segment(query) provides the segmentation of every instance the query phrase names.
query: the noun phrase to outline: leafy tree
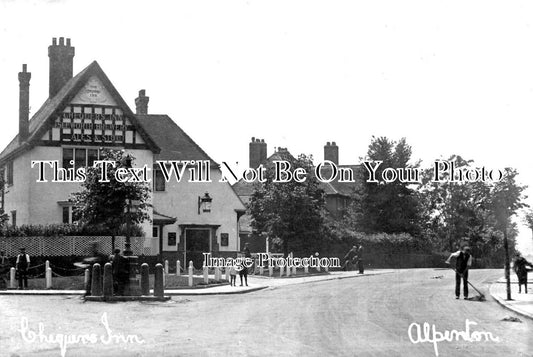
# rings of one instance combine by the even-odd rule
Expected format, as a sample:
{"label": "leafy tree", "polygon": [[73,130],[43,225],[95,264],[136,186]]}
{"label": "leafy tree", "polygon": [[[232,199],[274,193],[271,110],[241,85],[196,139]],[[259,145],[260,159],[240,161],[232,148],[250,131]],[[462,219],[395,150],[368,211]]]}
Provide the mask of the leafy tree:
{"label": "leafy tree", "polygon": [[511,301],[510,276],[510,263],[508,237],[508,230],[510,226],[510,220],[512,216],[516,214],[518,210],[527,206],[523,201],[526,198],[523,193],[527,186],[521,186],[516,183],[516,177],[518,173],[515,169],[506,168],[504,176],[501,180],[495,183],[491,193],[491,204],[497,224],[497,228],[501,230],[504,238],[505,260],[505,273],[507,289],[507,299]]}
{"label": "leafy tree", "polygon": [[325,206],[324,193],[319,187],[319,183],[313,172],[312,157],[304,155],[295,158],[287,152],[280,151],[281,158],[291,164],[291,170],[302,167],[307,173],[304,183],[293,180],[286,182],[274,182],[274,169],[269,165],[265,171],[265,182],[257,183],[249,205],[250,212],[252,216],[252,228],[259,233],[266,233],[272,243],[282,249],[283,253],[287,256],[290,251],[296,251],[308,253],[314,252],[324,244],[322,237],[325,229]]}
{"label": "leafy tree", "polygon": [[[409,183],[400,182],[399,179],[393,182],[387,182],[381,181],[377,183],[368,182],[369,176],[365,169],[363,175],[357,175],[360,183],[358,190],[353,194],[353,204],[349,213],[349,218],[354,229],[368,233],[408,233],[414,236],[420,236],[421,213],[418,194]],[[365,160],[370,161],[383,161],[376,171],[376,179],[379,181],[385,168],[403,169],[418,166],[418,162],[410,165],[412,149],[404,138],[396,142],[384,137],[372,137]]]}
{"label": "leafy tree", "polygon": [[[80,217],[79,222],[84,225],[105,227],[113,238],[120,232],[124,225],[133,224],[139,224],[150,219],[147,210],[149,206],[149,197],[150,189],[147,182],[119,182],[114,175],[119,168],[130,168],[135,158],[122,150],[103,150],[100,156],[100,160],[114,162],[114,167],[109,167],[108,172],[109,182],[101,182],[101,167],[91,167],[87,169],[87,179],[81,184],[82,191],[72,194],[75,214]],[[130,210],[132,201],[136,202],[136,209]]]}
{"label": "leafy tree", "polygon": [[533,210],[527,210],[524,216],[524,222],[528,227],[529,228],[533,231]]}

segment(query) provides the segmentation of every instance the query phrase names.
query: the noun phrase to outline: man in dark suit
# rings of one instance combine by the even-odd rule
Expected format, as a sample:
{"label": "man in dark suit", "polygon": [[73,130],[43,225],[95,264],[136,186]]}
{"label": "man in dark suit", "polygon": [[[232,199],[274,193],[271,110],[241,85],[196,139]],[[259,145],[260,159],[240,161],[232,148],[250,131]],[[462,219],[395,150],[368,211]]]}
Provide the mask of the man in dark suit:
{"label": "man in dark suit", "polygon": [[120,249],[115,249],[114,254],[112,260],[113,282],[114,288],[117,295],[124,295],[125,288],[129,281],[129,274],[127,261],[125,257],[120,253]]}
{"label": "man in dark suit", "polygon": [[29,255],[25,252],[25,248],[20,248],[20,253],[17,257],[16,264],[16,268],[18,276],[19,288],[20,290],[24,289],[28,287],[28,282],[27,271],[30,264],[30,259]]}
{"label": "man in dark suit", "polygon": [[464,246],[461,250],[451,254],[449,258],[446,260],[446,264],[450,264],[451,257],[456,257],[456,266],[455,270],[456,274],[456,284],[455,291],[456,299],[460,299],[460,290],[461,280],[463,280],[463,291],[464,299],[468,299],[468,274],[469,268],[472,263],[472,257],[470,253],[470,249],[468,246]]}

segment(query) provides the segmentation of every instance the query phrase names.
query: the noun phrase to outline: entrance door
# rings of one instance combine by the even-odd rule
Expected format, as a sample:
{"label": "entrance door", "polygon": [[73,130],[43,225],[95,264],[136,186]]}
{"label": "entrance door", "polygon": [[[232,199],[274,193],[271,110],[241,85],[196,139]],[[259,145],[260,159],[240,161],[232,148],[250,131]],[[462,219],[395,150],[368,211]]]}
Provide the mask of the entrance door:
{"label": "entrance door", "polygon": [[192,259],[195,269],[199,269],[202,267],[204,258],[203,253],[210,253],[210,229],[205,229],[196,228],[192,229],[185,229],[185,236],[186,260],[187,264]]}

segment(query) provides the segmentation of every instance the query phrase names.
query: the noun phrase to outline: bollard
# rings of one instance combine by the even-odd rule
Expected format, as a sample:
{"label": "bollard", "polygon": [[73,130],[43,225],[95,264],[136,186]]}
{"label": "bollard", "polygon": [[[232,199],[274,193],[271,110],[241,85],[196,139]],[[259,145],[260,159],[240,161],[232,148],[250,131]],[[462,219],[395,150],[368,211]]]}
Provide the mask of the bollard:
{"label": "bollard", "polygon": [[162,264],[158,263],[155,268],[154,287],[154,296],[163,298],[164,294],[163,275],[164,275],[163,266]]}
{"label": "bollard", "polygon": [[99,263],[95,263],[93,266],[91,285],[91,296],[101,296],[102,294],[101,272],[101,267]]}
{"label": "bollard", "polygon": [[287,264],[286,271],[286,275],[288,278],[291,274],[291,269]]}
{"label": "bollard", "polygon": [[46,260],[45,263],[45,271],[50,268],[50,265],[49,260]]}
{"label": "bollard", "polygon": [[192,259],[189,263],[188,274],[189,275],[188,280],[188,284],[191,288],[193,285],[193,273],[194,267],[193,269],[193,264]]}
{"label": "bollard", "polygon": [[261,265],[259,268],[259,274],[261,277],[264,273],[264,267]]}
{"label": "bollard", "polygon": [[283,270],[284,272],[284,267],[280,265],[280,269],[279,276],[282,277],[283,277],[283,272],[284,274]]}
{"label": "bollard", "polygon": [[219,267],[215,267],[215,279],[218,283],[220,280],[220,269]]}
{"label": "bollard", "polygon": [[84,272],[85,273],[84,278],[84,286],[87,286],[89,279],[90,273],[88,268],[86,268]]}
{"label": "bollard", "polygon": [[316,268],[317,272],[320,272],[320,264],[317,264]]}
{"label": "bollard", "polygon": [[13,266],[10,270],[10,288],[15,289],[16,287],[15,276],[16,278],[16,271],[14,267]]}
{"label": "bollard", "polygon": [[269,277],[272,277],[273,275],[273,266],[271,265],[270,264],[268,269],[269,271]]}
{"label": "bollard", "polygon": [[104,265],[103,280],[103,294],[104,298],[105,298],[113,296],[113,276],[112,267],[111,263],[107,263]]}
{"label": "bollard", "polygon": [[177,260],[176,263],[176,275],[179,276],[181,275],[181,267],[180,260]]}
{"label": "bollard", "polygon": [[293,265],[292,274],[292,275],[296,275],[297,269],[296,265]]}
{"label": "bollard", "polygon": [[225,267],[225,276],[227,281],[229,282],[230,280],[230,269],[229,267]]}
{"label": "bollard", "polygon": [[141,295],[145,295],[145,296],[150,294],[149,281],[149,267],[147,263],[143,263],[141,266]]}
{"label": "bollard", "polygon": [[52,287],[52,271],[50,267],[46,268],[45,275],[46,289],[51,289]]}
{"label": "bollard", "polygon": [[304,266],[304,273],[307,274],[309,273],[309,268],[307,264]]}
{"label": "bollard", "polygon": [[324,268],[325,272],[328,272],[329,270],[328,266],[326,265]]}
{"label": "bollard", "polygon": [[204,264],[203,269],[203,276],[204,282],[205,284],[209,284],[208,269]]}
{"label": "bollard", "polygon": [[168,260],[165,260],[164,263],[164,270],[165,274],[169,274],[169,264]]}

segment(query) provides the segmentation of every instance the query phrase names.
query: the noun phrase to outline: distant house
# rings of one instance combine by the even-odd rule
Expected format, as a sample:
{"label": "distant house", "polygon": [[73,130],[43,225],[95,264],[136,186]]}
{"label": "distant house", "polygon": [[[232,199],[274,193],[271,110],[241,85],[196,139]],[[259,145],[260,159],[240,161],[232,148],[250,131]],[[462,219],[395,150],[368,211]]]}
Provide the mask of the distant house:
{"label": "distant house", "polygon": [[[356,182],[339,182],[339,175],[330,182],[320,182],[320,188],[325,192],[326,208],[332,217],[339,219],[343,214],[347,208],[357,184]],[[273,154],[267,157],[267,145],[264,139],[260,139],[252,138],[249,144],[249,168],[257,168],[261,164],[265,164],[280,160],[287,155],[292,155],[286,148],[277,148]],[[245,243],[249,243],[252,251],[264,251],[269,249],[266,237],[255,234],[252,228],[252,216],[247,212],[240,220],[240,234],[241,248]],[[327,142],[324,148],[324,161],[328,160],[335,164],[337,168],[341,168],[354,172],[354,180],[360,172],[361,165],[339,165],[339,149],[335,142]],[[254,192],[256,183],[249,183],[241,179],[233,185],[234,190],[245,204],[248,204]],[[322,177],[329,179],[331,176],[331,166],[325,165],[321,171]]]}
{"label": "distant house", "polygon": [[[147,114],[149,98],[143,89],[135,100],[136,112],[132,112],[97,62],[93,62],[73,77],[73,64],[74,50],[69,39],[60,38],[59,42],[54,38],[48,49],[50,64],[49,97],[29,121],[29,84],[31,76],[25,64],[20,74],[19,132],[0,154],[0,167],[3,168],[6,185],[1,208],[10,216],[11,225],[61,223],[73,223],[72,205],[69,201],[70,194],[80,190],[80,184],[75,182],[37,182],[38,170],[31,167],[32,160],[57,160],[61,168],[69,169],[90,166],[98,159],[101,148],[123,149],[135,156],[134,166],[147,166],[153,169],[151,177],[153,184],[151,221],[142,225],[146,234],[145,253],[185,262],[194,259],[197,266],[203,252],[232,255],[239,250],[238,219],[244,213],[245,207],[230,185],[218,182],[221,173],[218,165],[168,116]],[[165,181],[156,160],[205,160],[210,162],[211,182],[190,182],[186,179]],[[52,168],[47,168],[47,177],[52,177]]]}

